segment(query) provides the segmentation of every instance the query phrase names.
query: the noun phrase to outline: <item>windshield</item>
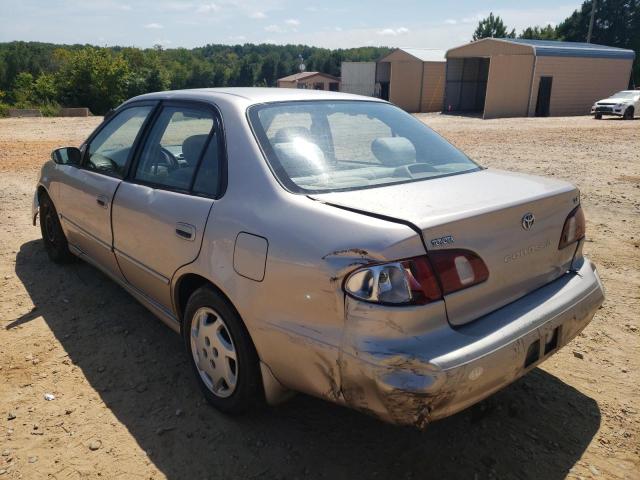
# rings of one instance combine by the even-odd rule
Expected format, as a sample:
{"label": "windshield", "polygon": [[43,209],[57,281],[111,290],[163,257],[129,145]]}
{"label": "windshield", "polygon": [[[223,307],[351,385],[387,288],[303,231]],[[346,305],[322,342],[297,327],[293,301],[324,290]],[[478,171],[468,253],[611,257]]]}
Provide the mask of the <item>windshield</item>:
{"label": "windshield", "polygon": [[636,96],[640,96],[640,92],[626,91],[621,91],[611,96],[614,98],[619,98],[632,99],[636,97]]}
{"label": "windshield", "polygon": [[367,101],[310,101],[306,102],[288,102],[257,105],[250,109],[249,116],[253,128],[270,165],[278,179],[288,190],[298,193],[315,193],[356,189],[414,181],[479,170],[479,166],[417,119],[396,107],[389,104]]}

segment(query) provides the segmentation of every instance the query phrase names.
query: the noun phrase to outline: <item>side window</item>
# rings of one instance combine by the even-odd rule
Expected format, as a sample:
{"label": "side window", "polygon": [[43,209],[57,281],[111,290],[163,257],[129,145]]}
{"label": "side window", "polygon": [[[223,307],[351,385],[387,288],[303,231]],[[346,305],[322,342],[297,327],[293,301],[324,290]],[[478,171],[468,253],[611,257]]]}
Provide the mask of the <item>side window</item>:
{"label": "side window", "polygon": [[[187,107],[165,107],[158,117],[146,141],[142,151],[134,178],[142,182],[182,190],[189,190],[202,155],[214,126],[213,114],[207,110]],[[207,154],[213,153],[217,155],[217,149],[208,149]],[[213,137],[210,142],[214,143],[217,139]]]}
{"label": "side window", "polygon": [[139,132],[145,120],[153,108],[152,106],[141,106],[128,108],[119,113],[109,121],[105,127],[94,137],[88,148],[88,155],[84,165],[86,169],[122,178],[124,174],[124,169],[132,147]]}
{"label": "side window", "polygon": [[193,193],[214,197],[218,194],[220,187],[220,174],[219,167],[218,144],[218,136],[215,132],[203,157],[201,164],[197,172],[193,188]]}

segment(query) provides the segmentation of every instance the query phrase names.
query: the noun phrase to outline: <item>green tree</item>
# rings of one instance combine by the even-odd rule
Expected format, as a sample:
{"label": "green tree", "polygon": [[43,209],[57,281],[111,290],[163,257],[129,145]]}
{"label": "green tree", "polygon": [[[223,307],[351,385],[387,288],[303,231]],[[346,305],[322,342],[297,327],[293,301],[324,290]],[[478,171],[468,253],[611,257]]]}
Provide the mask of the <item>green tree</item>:
{"label": "green tree", "polygon": [[67,62],[62,65],[58,76],[61,95],[64,104],[72,106],[87,106],[94,114],[103,114],[126,99],[128,88],[128,84],[131,74],[128,64],[121,54],[115,54],[105,49],[87,47],[71,54]]}
{"label": "green tree", "polygon": [[26,107],[31,101],[33,97],[34,80],[32,74],[28,72],[20,72],[16,78],[13,87],[13,96],[16,104],[22,107]]}
{"label": "green tree", "polygon": [[526,39],[551,40],[558,40],[559,36],[556,27],[549,24],[543,27],[537,26],[533,27],[529,27],[523,30],[519,37],[519,38]]}
{"label": "green tree", "polygon": [[473,39],[474,41],[486,38],[516,38],[515,29],[512,29],[510,33],[500,16],[496,16],[491,12],[489,16],[479,21],[478,25],[473,35]]}
{"label": "green tree", "polygon": [[41,73],[33,84],[33,100],[39,104],[56,102],[58,96],[58,92],[56,84],[56,79],[53,74],[45,73]]}

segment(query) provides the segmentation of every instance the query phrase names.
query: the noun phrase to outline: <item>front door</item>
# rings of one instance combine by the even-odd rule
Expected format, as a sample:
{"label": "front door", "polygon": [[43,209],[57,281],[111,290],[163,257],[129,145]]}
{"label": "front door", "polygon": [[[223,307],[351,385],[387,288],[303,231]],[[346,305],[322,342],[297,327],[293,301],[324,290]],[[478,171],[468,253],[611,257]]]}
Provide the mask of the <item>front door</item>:
{"label": "front door", "polygon": [[113,217],[114,251],[124,277],[136,289],[167,309],[171,310],[170,282],[173,275],[180,267],[195,260],[199,252],[209,213],[219,192],[221,146],[218,116],[212,108],[195,103],[185,104],[166,102],[157,116],[129,176],[118,189],[113,204]]}
{"label": "front door", "polygon": [[146,119],[153,108],[153,104],[126,108],[117,114],[100,128],[90,139],[84,149],[84,158],[81,167],[65,166],[64,173],[66,178],[60,182],[59,201],[59,213],[69,243],[83,254],[116,277],[121,277],[112,249],[111,213],[114,194],[122,180],[131,151]]}
{"label": "front door", "polygon": [[550,114],[550,104],[552,84],[553,77],[548,76],[544,76],[540,78],[538,95],[537,100],[535,113],[536,117],[548,117]]}

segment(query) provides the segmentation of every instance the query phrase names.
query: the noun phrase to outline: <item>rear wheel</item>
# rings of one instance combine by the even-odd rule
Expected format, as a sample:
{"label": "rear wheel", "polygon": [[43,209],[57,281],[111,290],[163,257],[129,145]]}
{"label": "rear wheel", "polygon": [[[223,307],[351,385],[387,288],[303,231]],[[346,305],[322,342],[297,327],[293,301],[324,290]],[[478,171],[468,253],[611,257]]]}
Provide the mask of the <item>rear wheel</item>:
{"label": "rear wheel", "polygon": [[205,286],[195,291],[189,299],[185,311],[183,332],[185,343],[197,381],[207,401],[220,410],[227,413],[241,413],[260,405],[263,399],[258,357],[250,337],[235,309],[218,293],[211,287]]}
{"label": "rear wheel", "polygon": [[601,120],[602,118],[602,114],[600,113],[596,113],[594,116],[595,119],[597,120]]}
{"label": "rear wheel", "polygon": [[625,111],[623,117],[624,120],[632,120],[634,117],[634,108],[632,107],[628,107]]}
{"label": "rear wheel", "polygon": [[47,193],[43,193],[40,197],[40,222],[41,232],[45,248],[50,260],[56,263],[68,263],[72,261],[74,257],[69,250],[67,240],[61,226],[57,212]]}

